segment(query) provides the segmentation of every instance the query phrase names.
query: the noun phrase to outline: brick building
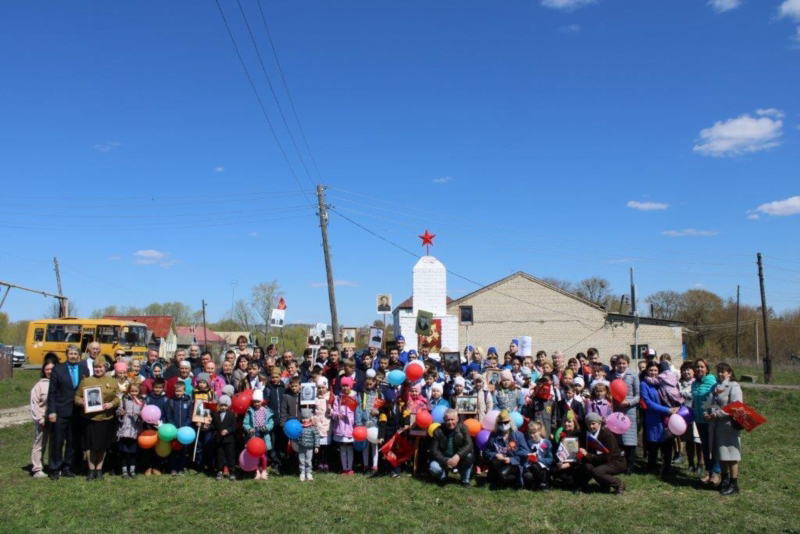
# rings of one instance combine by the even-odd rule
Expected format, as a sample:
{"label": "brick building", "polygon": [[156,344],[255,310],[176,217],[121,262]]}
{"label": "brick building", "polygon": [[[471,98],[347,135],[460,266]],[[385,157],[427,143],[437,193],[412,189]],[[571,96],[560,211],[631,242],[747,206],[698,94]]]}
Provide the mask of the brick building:
{"label": "brick building", "polygon": [[[459,325],[458,338],[461,342],[460,350],[467,344],[481,347],[485,350],[494,345],[500,354],[506,351],[511,340],[519,336],[531,336],[533,354],[543,349],[549,354],[560,349],[568,358],[591,347],[597,348],[603,360],[607,361],[612,354],[620,353],[633,354],[634,338],[634,321],[632,316],[607,312],[603,307],[547,283],[523,272],[519,272],[453,301],[446,306],[448,315],[460,317],[460,308],[471,307],[473,322],[471,326]],[[655,349],[658,354],[670,353],[675,363],[683,357],[682,322],[640,317],[638,333],[640,349]]]}

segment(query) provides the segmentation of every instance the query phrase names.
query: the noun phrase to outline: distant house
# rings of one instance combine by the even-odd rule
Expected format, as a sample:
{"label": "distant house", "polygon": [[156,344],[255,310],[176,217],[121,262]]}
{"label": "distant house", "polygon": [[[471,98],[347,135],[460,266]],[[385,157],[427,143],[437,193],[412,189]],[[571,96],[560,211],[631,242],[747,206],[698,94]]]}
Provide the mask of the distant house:
{"label": "distant house", "polygon": [[216,333],[208,329],[201,326],[180,326],[176,328],[178,340],[177,341],[177,348],[188,349],[191,345],[196,344],[203,350],[210,350],[214,345],[223,346],[226,340]]}
{"label": "distant house", "polygon": [[239,336],[244,336],[248,341],[248,345],[252,345],[253,341],[251,334],[247,331],[217,331],[215,333],[224,339],[228,346],[235,346]]}
{"label": "distant house", "polygon": [[148,339],[148,346],[159,351],[159,357],[165,360],[171,358],[178,345],[178,335],[174,326],[173,316],[106,316],[106,318],[112,319],[136,321],[146,325],[148,332],[153,337]]}

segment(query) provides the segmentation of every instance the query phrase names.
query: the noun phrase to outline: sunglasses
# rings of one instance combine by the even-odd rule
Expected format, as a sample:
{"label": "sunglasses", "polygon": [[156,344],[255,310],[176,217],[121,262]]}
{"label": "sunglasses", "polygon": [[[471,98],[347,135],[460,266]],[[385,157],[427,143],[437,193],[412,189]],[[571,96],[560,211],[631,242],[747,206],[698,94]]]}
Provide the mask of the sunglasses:
{"label": "sunglasses", "polygon": [[505,420],[507,421],[501,421],[498,423],[503,424],[509,424],[510,422],[510,420]]}

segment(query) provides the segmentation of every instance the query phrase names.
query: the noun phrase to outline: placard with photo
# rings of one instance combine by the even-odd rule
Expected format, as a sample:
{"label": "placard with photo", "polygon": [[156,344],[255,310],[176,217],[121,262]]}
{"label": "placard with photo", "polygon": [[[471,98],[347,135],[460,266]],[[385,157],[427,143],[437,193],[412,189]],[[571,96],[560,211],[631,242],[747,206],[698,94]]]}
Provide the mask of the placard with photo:
{"label": "placard with photo", "polygon": [[378,294],[376,297],[376,303],[377,313],[382,314],[391,313],[392,309],[391,300],[391,294]]}
{"label": "placard with photo", "polygon": [[86,414],[99,412],[103,411],[102,389],[99,385],[95,387],[91,387],[85,388],[83,392],[84,410]]}
{"label": "placard with photo", "polygon": [[472,415],[477,414],[478,410],[478,396],[457,396],[455,402],[455,408],[459,415]]}
{"label": "placard with photo", "polygon": [[374,327],[370,327],[368,347],[382,348],[384,330],[382,328]]}
{"label": "placard with photo", "polygon": [[317,393],[317,386],[313,383],[303,383],[299,386],[301,387],[300,394],[300,402],[301,406],[313,405],[316,403]]}

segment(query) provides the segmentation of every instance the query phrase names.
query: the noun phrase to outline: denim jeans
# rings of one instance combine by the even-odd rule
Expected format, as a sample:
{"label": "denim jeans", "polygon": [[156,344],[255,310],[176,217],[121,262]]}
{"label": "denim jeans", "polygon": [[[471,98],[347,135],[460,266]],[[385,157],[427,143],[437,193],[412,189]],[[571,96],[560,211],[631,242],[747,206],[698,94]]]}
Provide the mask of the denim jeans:
{"label": "denim jeans", "polygon": [[704,422],[695,421],[701,441],[704,464],[706,472],[714,474],[719,474],[721,471],[719,462],[715,455],[713,455],[712,447],[713,437],[711,433],[711,428],[709,424]]}
{"label": "denim jeans", "polygon": [[[447,476],[447,471],[435,460],[430,462],[429,467],[429,471],[432,476],[440,480],[444,480]],[[469,482],[472,468],[473,467],[472,463],[466,464],[462,459],[457,466],[462,482]]]}

